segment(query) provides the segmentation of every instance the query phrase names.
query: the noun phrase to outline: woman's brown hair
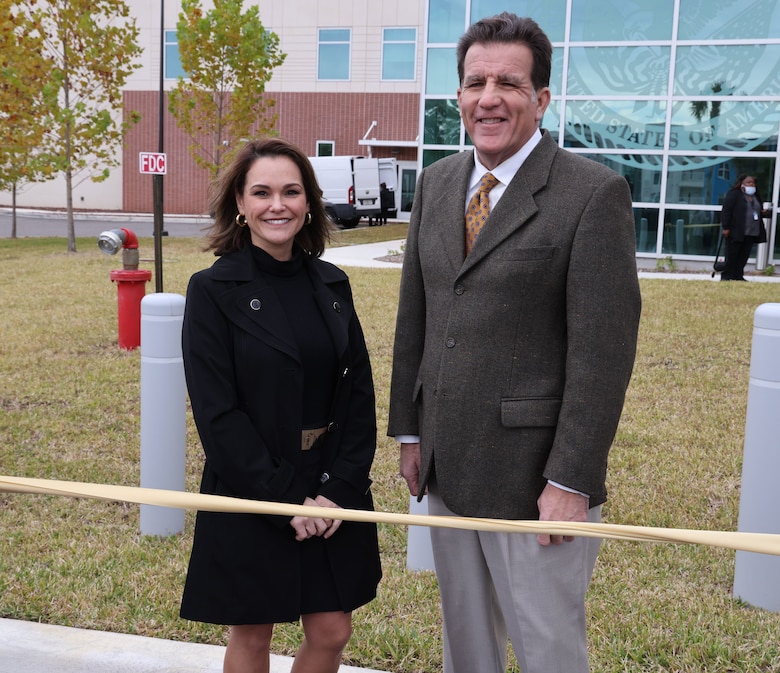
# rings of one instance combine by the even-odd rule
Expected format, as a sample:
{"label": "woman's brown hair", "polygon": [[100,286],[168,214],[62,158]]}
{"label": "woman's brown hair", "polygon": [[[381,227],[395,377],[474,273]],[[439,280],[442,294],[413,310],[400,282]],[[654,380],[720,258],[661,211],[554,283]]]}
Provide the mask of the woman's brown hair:
{"label": "woman's brown hair", "polygon": [[310,255],[318,257],[323,254],[333,224],[326,214],[322,200],[322,191],[318,184],[314,170],[306,155],[296,146],[287,140],[276,138],[249,141],[235,156],[231,162],[211,184],[209,198],[209,210],[215,221],[208,230],[206,250],[213,250],[215,255],[219,256],[242,249],[250,243],[250,232],[248,227],[240,227],[236,221],[238,210],[236,197],[243,192],[248,171],[259,158],[284,156],[292,160],[299,168],[310,210],[311,221],[304,225],[295,238],[295,242]]}

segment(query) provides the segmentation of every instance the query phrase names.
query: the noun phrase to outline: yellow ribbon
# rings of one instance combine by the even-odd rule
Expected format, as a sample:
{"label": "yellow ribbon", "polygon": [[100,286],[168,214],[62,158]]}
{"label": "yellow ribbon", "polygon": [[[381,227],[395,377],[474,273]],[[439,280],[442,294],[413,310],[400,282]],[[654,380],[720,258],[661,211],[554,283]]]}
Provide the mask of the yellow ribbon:
{"label": "yellow ribbon", "polygon": [[[714,531],[649,527],[602,523],[490,519],[465,517],[421,515],[345,509],[328,509],[328,518],[350,521],[501,532],[563,535],[643,542],[697,544],[780,556],[780,535],[763,533]],[[214,495],[138,487],[5,476],[0,476],[0,492],[43,494],[132,503],[189,510],[293,516],[323,517],[323,508],[264,501],[257,501]]]}

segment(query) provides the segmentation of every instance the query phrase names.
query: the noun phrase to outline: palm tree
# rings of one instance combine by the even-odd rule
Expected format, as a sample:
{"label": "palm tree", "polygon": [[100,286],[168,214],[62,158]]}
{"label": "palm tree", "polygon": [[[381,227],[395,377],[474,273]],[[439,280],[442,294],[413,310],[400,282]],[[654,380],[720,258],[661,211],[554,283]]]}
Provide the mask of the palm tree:
{"label": "palm tree", "polygon": [[[712,101],[691,101],[691,112],[699,123],[705,118],[709,107],[709,119],[712,120],[718,117],[720,113],[720,108],[721,102],[717,100]],[[712,94],[722,93],[725,82],[719,81],[714,83],[710,87]]]}

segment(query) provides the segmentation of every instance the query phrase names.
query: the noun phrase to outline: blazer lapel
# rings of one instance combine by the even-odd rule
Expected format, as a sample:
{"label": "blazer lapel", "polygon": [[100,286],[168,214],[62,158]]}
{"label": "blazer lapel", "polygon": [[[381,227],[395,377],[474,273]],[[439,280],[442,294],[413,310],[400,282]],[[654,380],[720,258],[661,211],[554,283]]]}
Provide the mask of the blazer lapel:
{"label": "blazer lapel", "polygon": [[546,186],[554,157],[557,151],[557,146],[548,133],[544,131],[542,139],[515,175],[496,206],[491,212],[484,228],[473,247],[471,252],[464,262],[462,272],[470,269],[521,227],[538,211],[534,195]]}
{"label": "blazer lapel", "polygon": [[456,272],[463,264],[465,253],[465,196],[467,192],[469,179],[474,166],[473,152],[465,151],[458,157],[460,161],[454,162],[450,170],[438,176],[436,182],[429,191],[434,193],[433,200],[433,212],[437,213],[435,221],[428,223],[427,226],[434,226],[441,243],[441,248],[452,267]]}
{"label": "blazer lapel", "polygon": [[[274,348],[300,362],[300,354],[285,310],[272,288],[255,271],[251,253],[248,249],[219,259],[215,267],[215,280],[224,281],[226,286],[220,298],[227,317],[240,328],[252,334]],[[314,290],[314,297],[332,337],[338,356],[342,357],[348,346],[348,329],[353,311],[352,304],[335,291],[331,284],[344,282],[344,273],[315,260],[304,259],[304,266],[311,279]]]}

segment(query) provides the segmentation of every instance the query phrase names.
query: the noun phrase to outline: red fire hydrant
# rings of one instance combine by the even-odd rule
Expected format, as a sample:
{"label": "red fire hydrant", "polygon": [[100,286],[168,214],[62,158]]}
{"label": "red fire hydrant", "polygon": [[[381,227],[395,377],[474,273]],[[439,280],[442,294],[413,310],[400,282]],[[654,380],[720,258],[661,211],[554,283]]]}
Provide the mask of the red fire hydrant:
{"label": "red fire hydrant", "polygon": [[112,255],[122,248],[123,269],[110,271],[110,279],[117,283],[118,299],[118,344],[120,348],[131,351],[140,345],[141,302],[145,294],[145,284],[152,278],[151,270],[138,270],[139,258],[137,235],[130,230],[123,228],[102,232],[98,239],[98,246],[103,253]]}

